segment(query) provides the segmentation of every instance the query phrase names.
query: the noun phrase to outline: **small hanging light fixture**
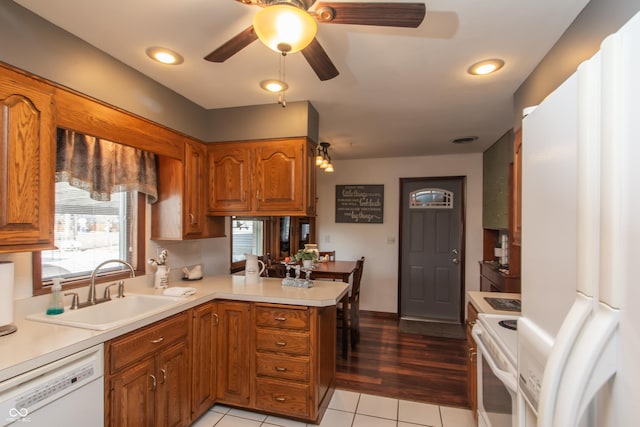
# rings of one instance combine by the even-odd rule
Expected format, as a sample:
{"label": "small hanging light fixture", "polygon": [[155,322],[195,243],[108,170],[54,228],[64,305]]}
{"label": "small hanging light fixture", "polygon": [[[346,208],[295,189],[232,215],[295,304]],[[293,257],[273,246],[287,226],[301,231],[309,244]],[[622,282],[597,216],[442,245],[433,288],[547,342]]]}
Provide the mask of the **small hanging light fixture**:
{"label": "small hanging light fixture", "polygon": [[330,147],[330,143],[326,142],[321,142],[317,149],[316,161],[316,165],[322,169],[326,172],[334,172],[334,168],[329,154],[328,153],[328,148]]}

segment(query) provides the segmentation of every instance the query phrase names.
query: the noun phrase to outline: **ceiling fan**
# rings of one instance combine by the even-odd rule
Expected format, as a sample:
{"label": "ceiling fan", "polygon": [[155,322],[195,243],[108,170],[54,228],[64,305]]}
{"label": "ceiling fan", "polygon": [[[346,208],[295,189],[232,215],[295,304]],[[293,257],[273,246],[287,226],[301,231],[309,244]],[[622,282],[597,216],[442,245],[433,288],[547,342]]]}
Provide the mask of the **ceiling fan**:
{"label": "ceiling fan", "polygon": [[[253,24],[207,55],[204,59],[214,62],[223,62],[259,38],[270,48],[284,54],[300,51],[320,80],[324,81],[336,77],[339,73],[326,52],[315,37],[316,23],[352,24],[378,26],[417,28],[425,18],[425,3],[327,2],[311,0],[235,0],[243,4],[260,6],[264,9],[256,14]],[[293,42],[280,40],[275,41],[267,40],[273,30],[264,26],[275,26],[275,20],[271,15],[276,15],[276,9],[286,12],[294,12],[303,22],[300,31],[305,33],[306,39],[297,45]]]}

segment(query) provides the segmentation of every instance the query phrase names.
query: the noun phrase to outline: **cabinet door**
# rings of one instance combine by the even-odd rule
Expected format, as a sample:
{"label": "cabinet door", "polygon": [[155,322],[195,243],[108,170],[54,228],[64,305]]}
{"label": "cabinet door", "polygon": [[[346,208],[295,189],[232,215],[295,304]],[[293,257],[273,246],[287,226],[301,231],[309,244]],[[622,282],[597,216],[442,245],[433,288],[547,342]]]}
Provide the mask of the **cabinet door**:
{"label": "cabinet door", "polygon": [[112,377],[110,383],[110,420],[109,425],[115,427],[129,427],[154,426],[155,391],[158,385],[155,373],[155,364],[153,359],[149,358],[140,362]]}
{"label": "cabinet door", "polygon": [[203,234],[205,223],[204,200],[205,193],[204,190],[206,184],[204,175],[205,153],[204,147],[196,143],[185,142],[185,167],[183,225],[184,225],[184,237],[195,237]]}
{"label": "cabinet door", "polygon": [[156,426],[163,427],[175,427],[188,426],[190,422],[190,392],[189,383],[190,363],[189,350],[186,342],[181,342],[161,352],[157,357],[156,375],[157,379],[156,412]]}
{"label": "cabinet door", "polygon": [[247,212],[251,210],[251,169],[250,165],[251,155],[251,150],[238,144],[217,144],[208,147],[208,178],[209,182],[208,207],[209,213],[241,212]]}
{"label": "cabinet door", "polygon": [[315,216],[316,212],[316,173],[317,169],[315,161],[316,146],[309,142],[305,144],[306,155],[304,160],[306,167],[306,171],[305,178],[306,176],[305,205],[305,214],[311,216]]}
{"label": "cabinet door", "polygon": [[241,302],[230,302],[226,301],[218,304],[218,312],[220,319],[219,332],[218,363],[218,401],[225,403],[247,406],[250,401],[250,353],[252,346],[250,304]]}
{"label": "cabinet door", "polygon": [[53,235],[55,152],[55,132],[53,98],[44,85],[33,82],[32,86],[26,78],[18,76],[19,80],[12,78],[8,71],[3,71],[0,77],[0,108],[2,112],[0,119],[0,251],[36,250],[53,247]]}
{"label": "cabinet door", "polygon": [[303,189],[305,185],[305,180],[302,173],[304,168],[305,150],[304,141],[275,141],[257,145],[254,151],[256,172],[255,181],[255,210],[263,212],[294,211],[300,211],[304,209]]}
{"label": "cabinet door", "polygon": [[192,393],[192,419],[196,419],[215,403],[216,397],[216,363],[218,316],[216,303],[208,303],[193,309],[193,332],[191,389]]}

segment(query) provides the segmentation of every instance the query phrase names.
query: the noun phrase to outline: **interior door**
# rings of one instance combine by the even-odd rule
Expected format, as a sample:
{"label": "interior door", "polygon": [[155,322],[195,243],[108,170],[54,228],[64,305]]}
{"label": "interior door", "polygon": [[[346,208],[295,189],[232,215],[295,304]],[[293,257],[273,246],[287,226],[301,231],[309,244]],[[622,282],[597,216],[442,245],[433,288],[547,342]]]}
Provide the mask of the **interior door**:
{"label": "interior door", "polygon": [[399,312],[401,317],[460,323],[462,319],[463,271],[464,201],[464,177],[452,177],[450,178],[437,178],[401,179],[401,223],[400,285]]}

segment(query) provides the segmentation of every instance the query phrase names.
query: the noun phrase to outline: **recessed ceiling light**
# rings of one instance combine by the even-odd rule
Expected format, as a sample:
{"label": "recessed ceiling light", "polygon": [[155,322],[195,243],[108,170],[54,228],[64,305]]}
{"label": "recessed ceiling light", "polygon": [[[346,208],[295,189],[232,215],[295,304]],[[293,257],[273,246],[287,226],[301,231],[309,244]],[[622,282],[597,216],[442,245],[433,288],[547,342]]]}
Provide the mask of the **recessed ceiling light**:
{"label": "recessed ceiling light", "polygon": [[178,53],[166,48],[158,47],[151,47],[146,50],[146,54],[153,60],[164,64],[171,65],[177,65],[183,63],[184,61],[183,57]]}
{"label": "recessed ceiling light", "polygon": [[476,75],[484,75],[492,73],[502,68],[505,64],[503,60],[499,59],[488,59],[476,63],[470,66],[467,70],[469,74]]}
{"label": "recessed ceiling light", "polygon": [[283,92],[289,88],[286,82],[274,79],[270,79],[268,80],[264,80],[260,82],[260,87],[266,91],[274,93]]}

